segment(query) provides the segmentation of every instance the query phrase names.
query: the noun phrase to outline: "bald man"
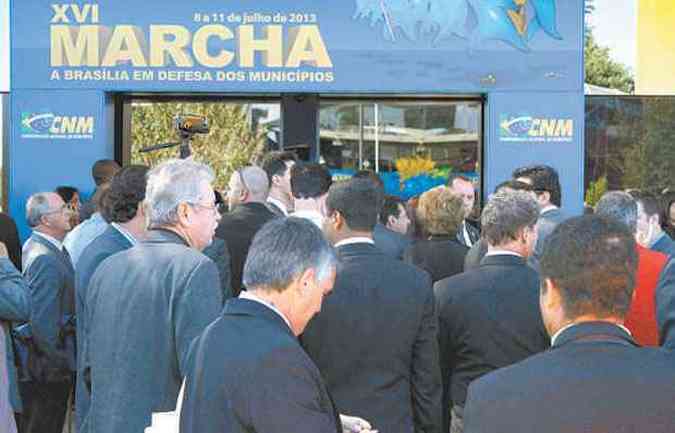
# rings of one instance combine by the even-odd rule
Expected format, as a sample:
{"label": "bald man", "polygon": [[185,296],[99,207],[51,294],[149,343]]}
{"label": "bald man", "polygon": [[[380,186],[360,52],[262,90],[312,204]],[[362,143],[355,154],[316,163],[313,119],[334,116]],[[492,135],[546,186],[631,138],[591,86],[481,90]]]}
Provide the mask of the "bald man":
{"label": "bald man", "polygon": [[230,212],[224,215],[216,230],[216,236],[226,241],[231,256],[232,276],[232,288],[233,296],[237,297],[242,289],[242,274],[251,241],[260,228],[267,222],[276,217],[265,204],[269,193],[269,184],[266,172],[261,168],[254,166],[248,166],[234,172],[230,178],[228,192],[228,201]]}

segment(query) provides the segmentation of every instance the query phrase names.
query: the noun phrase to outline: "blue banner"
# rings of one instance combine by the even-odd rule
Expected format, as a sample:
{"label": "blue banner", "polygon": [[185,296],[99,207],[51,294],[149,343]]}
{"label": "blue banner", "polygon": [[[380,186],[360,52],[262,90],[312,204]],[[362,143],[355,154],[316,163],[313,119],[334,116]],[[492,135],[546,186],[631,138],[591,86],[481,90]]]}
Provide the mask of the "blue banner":
{"label": "blue banner", "polygon": [[390,92],[399,93],[441,93],[503,91],[582,91],[583,0],[427,0],[421,3],[405,0],[348,0],[336,2],[313,0],[273,0],[216,2],[212,0],[182,2],[123,0],[92,2],[55,3],[51,0],[25,0],[12,2],[13,41],[12,88],[73,89],[93,89],[118,91],[299,92],[342,93]]}

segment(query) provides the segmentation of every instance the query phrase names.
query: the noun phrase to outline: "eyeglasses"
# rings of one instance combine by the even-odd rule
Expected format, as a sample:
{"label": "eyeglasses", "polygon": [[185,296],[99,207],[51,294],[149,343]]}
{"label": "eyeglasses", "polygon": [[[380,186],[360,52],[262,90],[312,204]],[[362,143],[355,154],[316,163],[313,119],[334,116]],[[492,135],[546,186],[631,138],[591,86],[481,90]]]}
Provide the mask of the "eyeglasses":
{"label": "eyeglasses", "polygon": [[70,213],[74,211],[71,208],[68,204],[64,204],[58,208],[45,212],[44,215],[47,215],[59,213]]}
{"label": "eyeglasses", "polygon": [[218,215],[219,213],[218,206],[214,204],[215,205],[210,206],[199,203],[188,203],[192,206],[201,208],[209,210],[215,215]]}

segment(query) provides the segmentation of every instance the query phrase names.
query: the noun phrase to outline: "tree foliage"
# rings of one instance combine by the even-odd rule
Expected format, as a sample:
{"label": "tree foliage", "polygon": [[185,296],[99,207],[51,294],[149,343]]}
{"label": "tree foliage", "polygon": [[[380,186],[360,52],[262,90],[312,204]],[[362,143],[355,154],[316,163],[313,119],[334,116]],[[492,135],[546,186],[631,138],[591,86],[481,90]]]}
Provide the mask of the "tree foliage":
{"label": "tree foliage", "polygon": [[164,160],[178,156],[178,147],[145,153],[138,152],[141,148],[156,144],[180,141],[173,124],[175,114],[198,114],[206,116],[210,125],[210,133],[206,135],[196,135],[192,144],[193,158],[208,164],[216,172],[215,188],[221,190],[226,186],[233,171],[256,160],[263,152],[265,140],[265,132],[263,128],[252,130],[248,117],[246,104],[209,103],[192,103],[170,102],[168,103],[149,103],[134,104],[132,112],[132,163],[147,165],[151,167]]}

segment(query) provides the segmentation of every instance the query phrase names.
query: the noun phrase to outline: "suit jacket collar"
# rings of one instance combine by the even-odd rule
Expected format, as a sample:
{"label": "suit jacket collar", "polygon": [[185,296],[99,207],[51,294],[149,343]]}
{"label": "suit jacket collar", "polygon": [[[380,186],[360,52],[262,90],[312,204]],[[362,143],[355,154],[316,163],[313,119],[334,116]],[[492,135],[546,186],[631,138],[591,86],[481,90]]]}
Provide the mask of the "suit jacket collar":
{"label": "suit jacket collar", "polygon": [[486,256],[482,259],[480,263],[480,267],[489,266],[526,266],[527,264],[526,259],[520,256],[510,255],[505,254],[503,255],[498,255]]}
{"label": "suit jacket collar", "polygon": [[113,226],[109,225],[101,236],[105,235],[108,238],[113,240],[121,245],[123,245],[127,248],[133,246],[129,240],[118,230]]}
{"label": "suit jacket collar", "polygon": [[[56,239],[50,236],[37,231],[34,231],[31,237],[34,241],[36,241],[42,245],[46,246],[52,250],[58,252],[63,252],[63,241],[59,241]],[[58,242],[59,246],[56,245],[56,242]]]}
{"label": "suit jacket collar", "polygon": [[558,335],[552,348],[557,348],[569,343],[581,341],[588,341],[615,342],[621,344],[639,347],[633,338],[625,330],[618,326],[608,322],[595,321],[577,324],[566,329]]}
{"label": "suit jacket collar", "polygon": [[176,233],[170,230],[159,228],[155,229],[151,229],[148,234],[148,236],[145,243],[160,244],[165,244],[169,243],[176,244],[181,244],[190,247],[186,240]]}
{"label": "suit jacket collar", "polygon": [[243,203],[238,205],[232,210],[232,214],[245,213],[264,214],[268,214],[273,216],[277,216],[273,212],[269,210],[269,209],[265,203],[251,202],[247,203]]}
{"label": "suit jacket collar", "polygon": [[56,256],[68,269],[73,270],[73,266],[69,255],[63,249],[59,249],[51,242],[42,236],[34,233],[29,239],[34,242],[44,246]]}
{"label": "suit jacket collar", "polygon": [[279,326],[284,331],[294,338],[297,338],[282,317],[271,309],[263,304],[249,299],[233,298],[227,300],[223,309],[223,315],[242,315],[259,317],[272,322]]}

